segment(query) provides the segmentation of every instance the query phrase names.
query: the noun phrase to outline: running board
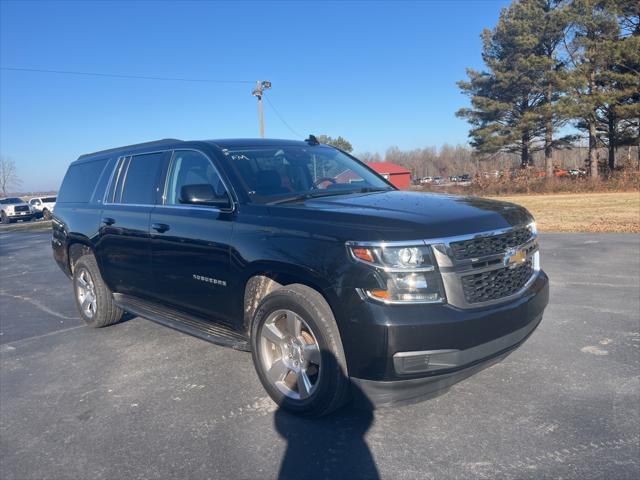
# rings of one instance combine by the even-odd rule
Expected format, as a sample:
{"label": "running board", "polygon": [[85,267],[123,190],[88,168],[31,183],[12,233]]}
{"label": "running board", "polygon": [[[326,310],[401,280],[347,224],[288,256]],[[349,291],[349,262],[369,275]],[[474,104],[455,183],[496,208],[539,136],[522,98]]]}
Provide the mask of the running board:
{"label": "running board", "polygon": [[122,294],[113,293],[114,303],[126,311],[154,322],[218,345],[230,347],[237,350],[250,351],[250,346],[247,337],[227,326],[211,323],[195,316],[190,315],[134,297]]}

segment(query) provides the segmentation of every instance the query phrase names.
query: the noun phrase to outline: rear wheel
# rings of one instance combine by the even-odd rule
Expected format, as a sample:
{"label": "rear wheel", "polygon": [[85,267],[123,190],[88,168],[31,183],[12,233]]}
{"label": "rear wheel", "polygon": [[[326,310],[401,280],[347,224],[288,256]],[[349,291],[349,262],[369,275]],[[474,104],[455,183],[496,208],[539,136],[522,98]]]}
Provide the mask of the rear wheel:
{"label": "rear wheel", "polygon": [[251,341],[254,364],[261,382],[273,400],[283,408],[297,414],[312,416],[323,416],[335,410],[348,401],[349,387],[345,359],[339,334],[332,311],[324,298],[316,291],[303,285],[295,284],[280,288],[265,297],[257,309],[252,327]]}
{"label": "rear wheel", "polygon": [[98,328],[108,326],[119,322],[123,315],[123,311],[114,304],[112,294],[103,281],[101,276],[94,255],[84,255],[78,259],[74,267],[73,283],[76,303],[81,316],[86,323],[90,326]]}
{"label": "rear wheel", "polygon": [[46,220],[50,220],[52,215],[51,216],[51,212],[47,209],[44,209],[42,213],[43,218]]}

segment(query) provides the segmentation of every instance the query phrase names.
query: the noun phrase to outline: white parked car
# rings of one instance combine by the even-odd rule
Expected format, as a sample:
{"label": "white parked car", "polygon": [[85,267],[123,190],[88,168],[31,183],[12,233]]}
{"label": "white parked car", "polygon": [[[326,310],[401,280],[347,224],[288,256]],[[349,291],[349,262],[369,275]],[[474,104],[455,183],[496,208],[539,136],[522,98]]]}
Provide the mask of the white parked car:
{"label": "white parked car", "polygon": [[29,204],[34,212],[41,212],[43,217],[46,219],[50,218],[55,206],[56,202],[56,196],[50,196],[46,197],[35,197],[30,200]]}
{"label": "white parked car", "polygon": [[32,209],[30,205],[20,198],[16,197],[8,197],[6,198],[0,198],[0,222],[3,224],[7,224],[16,221],[22,220],[26,221],[31,220],[36,217],[36,212]]}

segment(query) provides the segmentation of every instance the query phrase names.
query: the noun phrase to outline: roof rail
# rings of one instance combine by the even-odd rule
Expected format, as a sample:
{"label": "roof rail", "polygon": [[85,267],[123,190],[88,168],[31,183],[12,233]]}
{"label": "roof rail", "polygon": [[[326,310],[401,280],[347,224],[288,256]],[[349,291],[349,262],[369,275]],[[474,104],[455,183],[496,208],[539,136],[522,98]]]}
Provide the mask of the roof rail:
{"label": "roof rail", "polygon": [[104,154],[121,150],[136,148],[152,146],[157,146],[179,142],[182,141],[178,139],[167,138],[163,139],[135,144],[113,148],[94,152],[81,155],[78,159],[84,158],[98,154]]}

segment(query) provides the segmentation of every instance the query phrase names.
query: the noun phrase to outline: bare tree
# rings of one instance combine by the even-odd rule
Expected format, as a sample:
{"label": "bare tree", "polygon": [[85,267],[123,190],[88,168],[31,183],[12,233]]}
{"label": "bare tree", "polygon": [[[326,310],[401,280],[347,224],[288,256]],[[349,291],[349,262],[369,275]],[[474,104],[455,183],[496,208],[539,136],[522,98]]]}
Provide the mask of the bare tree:
{"label": "bare tree", "polygon": [[382,158],[380,154],[376,152],[377,153],[366,152],[362,152],[355,155],[356,157],[357,158],[363,162],[367,163],[374,162],[382,162]]}
{"label": "bare tree", "polygon": [[9,158],[5,157],[0,157],[0,192],[5,196],[8,192],[8,188],[20,186],[21,182],[17,174],[15,165],[14,161]]}

